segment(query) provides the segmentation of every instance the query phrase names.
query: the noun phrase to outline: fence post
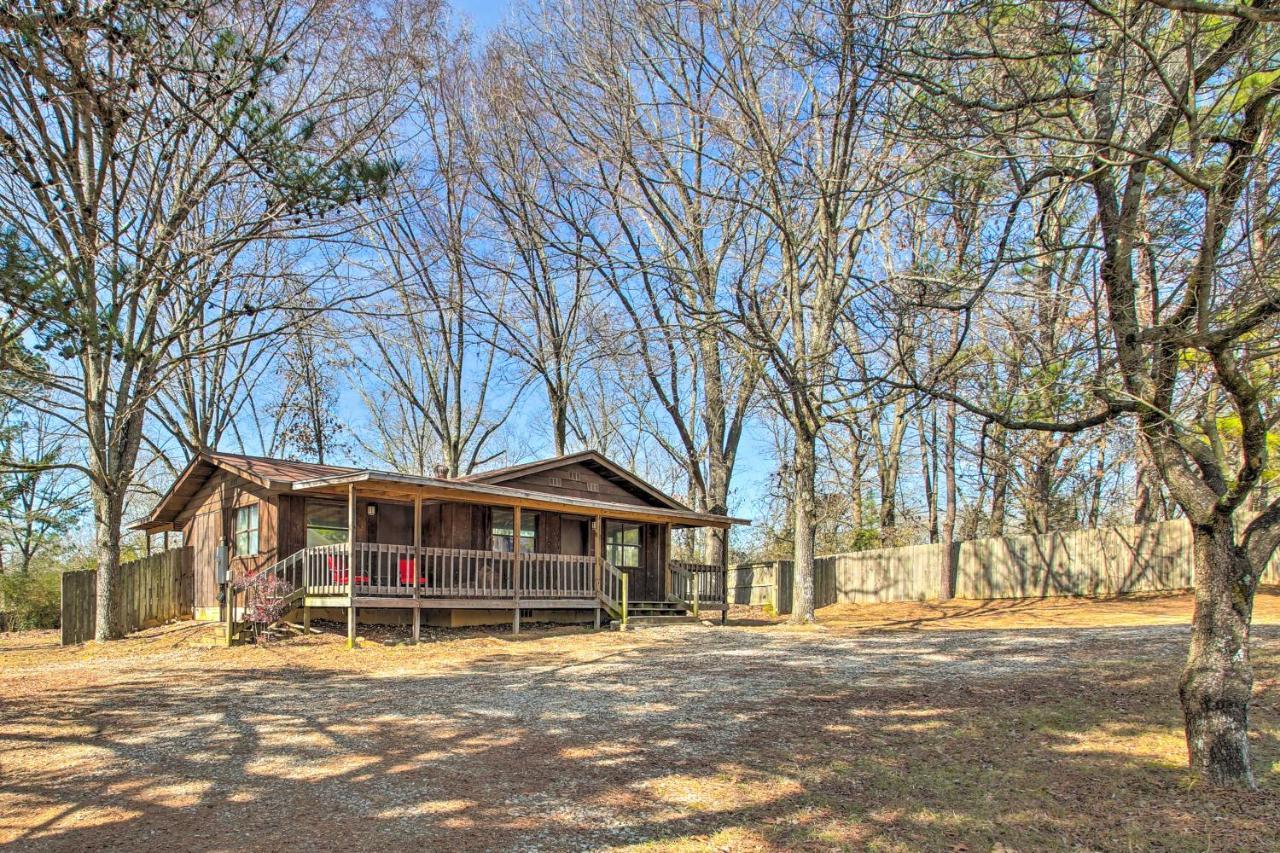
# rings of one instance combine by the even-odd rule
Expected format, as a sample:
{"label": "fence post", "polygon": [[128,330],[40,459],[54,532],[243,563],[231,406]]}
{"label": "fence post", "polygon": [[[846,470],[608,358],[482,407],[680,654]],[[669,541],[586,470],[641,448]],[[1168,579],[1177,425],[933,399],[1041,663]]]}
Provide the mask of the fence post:
{"label": "fence post", "polygon": [[628,598],[629,576],[624,571],[621,575],[621,625],[624,632],[627,628],[628,622],[628,609],[629,611]]}

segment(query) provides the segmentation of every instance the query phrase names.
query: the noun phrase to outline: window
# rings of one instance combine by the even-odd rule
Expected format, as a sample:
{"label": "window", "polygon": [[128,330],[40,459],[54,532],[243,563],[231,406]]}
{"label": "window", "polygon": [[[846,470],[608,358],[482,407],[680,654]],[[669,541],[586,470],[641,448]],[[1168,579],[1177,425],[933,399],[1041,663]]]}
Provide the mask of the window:
{"label": "window", "polygon": [[623,568],[635,568],[640,566],[641,534],[640,525],[620,522],[609,522],[606,527],[606,559],[616,567]]}
{"label": "window", "polygon": [[236,508],[234,518],[234,553],[238,556],[253,556],[258,554],[259,548],[259,504],[255,503],[250,505]]}
{"label": "window", "polygon": [[348,539],[347,507],[342,504],[331,503],[308,500],[306,504],[306,543],[308,547],[345,543]]}
{"label": "window", "polygon": [[[509,509],[493,508],[492,513],[492,550],[506,553],[513,552],[514,511]],[[521,552],[535,552],[538,513],[521,512]]]}

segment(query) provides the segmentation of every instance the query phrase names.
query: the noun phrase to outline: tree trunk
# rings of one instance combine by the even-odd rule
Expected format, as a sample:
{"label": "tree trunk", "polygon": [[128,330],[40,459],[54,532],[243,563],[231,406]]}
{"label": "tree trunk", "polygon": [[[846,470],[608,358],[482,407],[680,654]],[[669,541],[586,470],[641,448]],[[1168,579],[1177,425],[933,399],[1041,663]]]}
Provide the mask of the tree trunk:
{"label": "tree trunk", "polygon": [[[729,472],[722,456],[713,452],[709,454],[706,502],[706,512],[719,515],[727,515],[727,498],[729,479]],[[726,531],[716,528],[709,528],[704,541],[704,562],[708,564],[719,564],[723,553],[722,549]]]}
{"label": "tree trunk", "polygon": [[557,388],[549,381],[545,383],[551,412],[555,456],[561,456],[566,455],[568,431],[568,402],[566,396],[558,392]]}
{"label": "tree trunk", "polygon": [[94,504],[97,552],[95,640],[106,641],[121,638],[123,633],[116,619],[118,591],[118,577],[120,562],[123,503],[122,496],[109,493],[98,485],[90,485]]}
{"label": "tree trunk", "polygon": [[861,444],[856,437],[851,436],[850,467],[851,471],[850,484],[850,511],[851,523],[856,541],[862,543],[862,533],[865,528],[866,522],[864,509],[862,485],[863,481],[864,456]]}
{"label": "tree trunk", "polygon": [[991,511],[988,532],[990,536],[999,537],[1004,535],[1008,486],[1007,456],[1005,449],[1003,429],[995,426],[992,431],[995,450],[992,455],[993,466],[992,495]]}
{"label": "tree trunk", "polygon": [[1248,739],[1248,709],[1253,679],[1248,647],[1250,619],[1256,584],[1245,552],[1236,545],[1231,517],[1217,517],[1208,525],[1193,525],[1196,595],[1190,651],[1179,688],[1192,773],[1214,786],[1252,788],[1257,786],[1250,765]]}
{"label": "tree trunk", "polygon": [[940,592],[940,597],[945,600],[954,597],[953,580],[955,576],[955,531],[957,516],[958,490],[956,472],[956,457],[957,405],[953,400],[947,404],[945,419],[945,429],[946,439],[944,462],[945,492],[945,513],[943,525],[942,539],[946,547],[944,555]]}
{"label": "tree trunk", "polygon": [[918,412],[916,422],[919,441],[921,472],[929,529],[929,543],[937,543],[939,533],[936,488],[936,412],[935,410],[931,442],[927,437],[923,415]]}
{"label": "tree trunk", "polygon": [[794,504],[793,603],[791,621],[795,623],[811,623],[815,621],[814,556],[816,530],[815,521],[816,500],[815,491],[816,463],[816,441],[814,436],[796,431],[793,468],[794,476]]}

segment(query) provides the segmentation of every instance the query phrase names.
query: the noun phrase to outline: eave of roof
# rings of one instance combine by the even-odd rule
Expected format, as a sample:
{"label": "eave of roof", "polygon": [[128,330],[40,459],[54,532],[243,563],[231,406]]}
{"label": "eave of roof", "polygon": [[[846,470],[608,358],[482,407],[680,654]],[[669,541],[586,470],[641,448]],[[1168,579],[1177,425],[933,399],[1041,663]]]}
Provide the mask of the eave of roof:
{"label": "eave of roof", "polygon": [[550,493],[461,480],[442,479],[364,469],[347,474],[297,481],[291,487],[296,491],[311,491],[357,483],[382,483],[426,490],[438,495],[476,502],[500,502],[505,498],[515,503],[526,503],[591,511],[583,514],[600,513],[619,518],[656,517],[697,526],[751,525],[749,520],[682,509],[643,506],[562,496]]}
{"label": "eave of roof", "polygon": [[[201,452],[196,454],[146,518],[129,525],[130,529],[154,532],[177,529],[176,518],[182,513],[182,507],[174,509],[168,506],[176,498],[181,498],[184,506],[199,490],[199,486],[188,494],[183,491],[202,466],[230,471],[245,479],[271,491],[288,491],[298,479],[296,475],[313,476],[321,472],[329,476],[361,470],[347,466],[321,465],[317,463],[295,462],[259,456],[218,452]],[[211,471],[204,475],[206,480]]]}

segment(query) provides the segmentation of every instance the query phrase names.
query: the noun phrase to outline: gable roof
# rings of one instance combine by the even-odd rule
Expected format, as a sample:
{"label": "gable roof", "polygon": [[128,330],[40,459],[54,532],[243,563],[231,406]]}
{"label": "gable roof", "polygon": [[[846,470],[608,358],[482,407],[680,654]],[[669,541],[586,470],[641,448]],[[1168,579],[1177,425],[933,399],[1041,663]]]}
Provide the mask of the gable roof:
{"label": "gable roof", "polygon": [[690,511],[688,507],[620,465],[594,450],[586,450],[575,453],[509,466],[456,478],[463,482],[497,485],[530,475],[575,465],[582,465],[619,487],[654,506],[683,511]]}
{"label": "gable roof", "polygon": [[219,469],[228,470],[267,489],[284,491],[291,489],[294,482],[303,480],[351,473],[360,469],[344,466],[325,465],[222,452],[203,452],[195,455],[162,498],[148,517],[132,525],[134,529],[159,529],[171,527],[190,499],[198,493],[210,477]]}
{"label": "gable roof", "polygon": [[[695,512],[597,452],[587,451],[516,465],[453,479],[414,476],[346,466],[325,465],[230,453],[208,452],[195,456],[148,517],[130,526],[135,529],[153,531],[175,529],[175,523],[190,501],[218,469],[229,471],[274,492],[322,491],[339,484],[362,482],[434,488],[442,498],[484,503],[484,497],[531,500],[557,507],[604,510],[623,518],[648,514],[655,520],[668,520],[677,525],[718,526],[750,523],[744,520]],[[650,507],[558,495],[553,492],[538,492],[502,485],[527,475],[580,463],[647,502]]]}

